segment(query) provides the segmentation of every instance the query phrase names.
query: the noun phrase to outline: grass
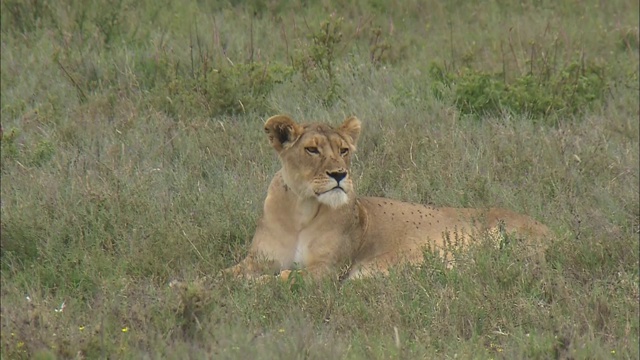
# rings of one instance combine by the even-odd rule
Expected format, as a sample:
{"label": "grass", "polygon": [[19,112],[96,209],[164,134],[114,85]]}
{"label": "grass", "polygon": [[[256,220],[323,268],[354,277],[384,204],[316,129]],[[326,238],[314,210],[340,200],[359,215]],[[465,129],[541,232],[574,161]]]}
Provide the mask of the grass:
{"label": "grass", "polygon": [[[58,2],[5,0],[1,6],[1,266],[1,357],[22,359],[101,358],[639,358],[639,238],[638,3],[631,1],[570,1],[476,2],[358,1],[210,2],[200,4],[182,1]],[[549,241],[546,264],[531,264],[517,245],[499,249],[481,245],[462,255],[457,267],[448,271],[432,256],[421,269],[397,269],[390,277],[342,283],[251,284],[213,276],[243,257],[255,226],[269,180],[279,165],[261,129],[264,118],[277,113],[291,114],[296,119],[338,122],[353,113],[365,122],[353,171],[359,193],[445,206],[504,207],[532,215],[558,234]],[[169,287],[175,278],[187,285]]]}

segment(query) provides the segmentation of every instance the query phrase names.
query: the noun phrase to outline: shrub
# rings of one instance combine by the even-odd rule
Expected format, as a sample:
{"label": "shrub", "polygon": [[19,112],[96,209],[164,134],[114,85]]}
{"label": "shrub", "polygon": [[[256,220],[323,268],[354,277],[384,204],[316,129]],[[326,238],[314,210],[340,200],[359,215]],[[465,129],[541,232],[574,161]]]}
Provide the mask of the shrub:
{"label": "shrub", "polygon": [[275,84],[282,83],[288,80],[292,74],[291,68],[281,64],[248,63],[221,67],[220,69],[211,69],[195,77],[181,76],[176,73],[169,75],[166,85],[156,86],[157,96],[155,97],[161,109],[173,116],[181,114],[206,114],[210,117],[221,115],[231,115],[239,113],[252,112],[264,113],[270,111],[267,98]]}
{"label": "shrub", "polygon": [[448,71],[436,64],[432,64],[430,71],[434,96],[442,98],[447,90],[452,90],[455,106],[464,114],[477,116],[496,115],[506,112],[530,116],[534,119],[540,119],[553,122],[560,118],[579,114],[599,103],[604,99],[608,86],[604,67],[596,64],[574,61],[555,71],[548,66],[539,72],[531,71],[506,82],[504,73],[493,73],[469,68],[465,68],[458,72]]}
{"label": "shrub", "polygon": [[325,105],[331,105],[340,99],[340,85],[336,77],[336,63],[339,53],[339,46],[343,40],[342,27],[342,18],[332,16],[327,20],[323,21],[320,25],[318,30],[310,35],[311,45],[302,48],[297,55],[293,62],[295,70],[301,74],[305,82],[316,82],[321,81],[327,84],[327,90],[323,97],[323,101]]}

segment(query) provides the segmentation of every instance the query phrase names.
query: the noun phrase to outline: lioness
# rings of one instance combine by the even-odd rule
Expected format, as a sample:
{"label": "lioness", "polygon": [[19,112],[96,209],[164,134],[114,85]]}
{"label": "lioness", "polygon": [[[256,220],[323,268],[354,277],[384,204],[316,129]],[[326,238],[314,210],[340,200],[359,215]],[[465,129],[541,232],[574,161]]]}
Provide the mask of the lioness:
{"label": "lioness", "polygon": [[446,247],[458,244],[466,244],[487,235],[516,231],[518,235],[538,239],[548,235],[547,227],[524,215],[501,209],[439,208],[374,197],[357,197],[350,173],[350,164],[361,129],[361,122],[355,117],[348,117],[338,129],[322,123],[299,124],[287,116],[279,115],[269,118],[264,127],[272,146],[278,154],[283,167],[275,175],[269,186],[262,217],[259,221],[247,257],[236,265],[226,269],[226,273],[249,278],[278,274],[285,279],[292,270],[299,269],[315,278],[333,274],[349,279],[387,272],[392,265],[401,263],[418,264],[422,262],[425,247],[446,257]]}

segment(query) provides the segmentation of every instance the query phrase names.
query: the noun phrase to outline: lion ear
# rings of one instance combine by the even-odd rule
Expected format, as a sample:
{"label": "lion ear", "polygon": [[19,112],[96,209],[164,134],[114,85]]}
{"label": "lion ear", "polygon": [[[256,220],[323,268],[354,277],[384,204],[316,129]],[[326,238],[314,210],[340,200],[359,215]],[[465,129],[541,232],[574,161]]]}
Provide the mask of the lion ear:
{"label": "lion ear", "polygon": [[264,129],[268,136],[270,142],[274,149],[279,153],[284,149],[294,143],[302,133],[303,128],[289,117],[285,115],[275,115],[277,116],[270,117],[265,124]]}
{"label": "lion ear", "polygon": [[352,140],[354,147],[358,140],[361,130],[361,122],[358,118],[354,116],[350,116],[344,120],[343,124],[342,124],[338,130],[349,136]]}

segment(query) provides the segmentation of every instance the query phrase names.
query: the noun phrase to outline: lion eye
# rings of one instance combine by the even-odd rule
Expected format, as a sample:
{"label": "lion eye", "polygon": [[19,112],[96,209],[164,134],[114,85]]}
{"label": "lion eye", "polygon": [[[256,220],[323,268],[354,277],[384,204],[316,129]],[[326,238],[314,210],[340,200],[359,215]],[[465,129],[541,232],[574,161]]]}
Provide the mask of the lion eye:
{"label": "lion eye", "polygon": [[347,148],[341,148],[340,150],[340,154],[341,156],[345,156],[349,153],[349,149]]}
{"label": "lion eye", "polygon": [[319,154],[319,151],[317,147],[305,147],[306,152],[312,155],[316,155]]}

